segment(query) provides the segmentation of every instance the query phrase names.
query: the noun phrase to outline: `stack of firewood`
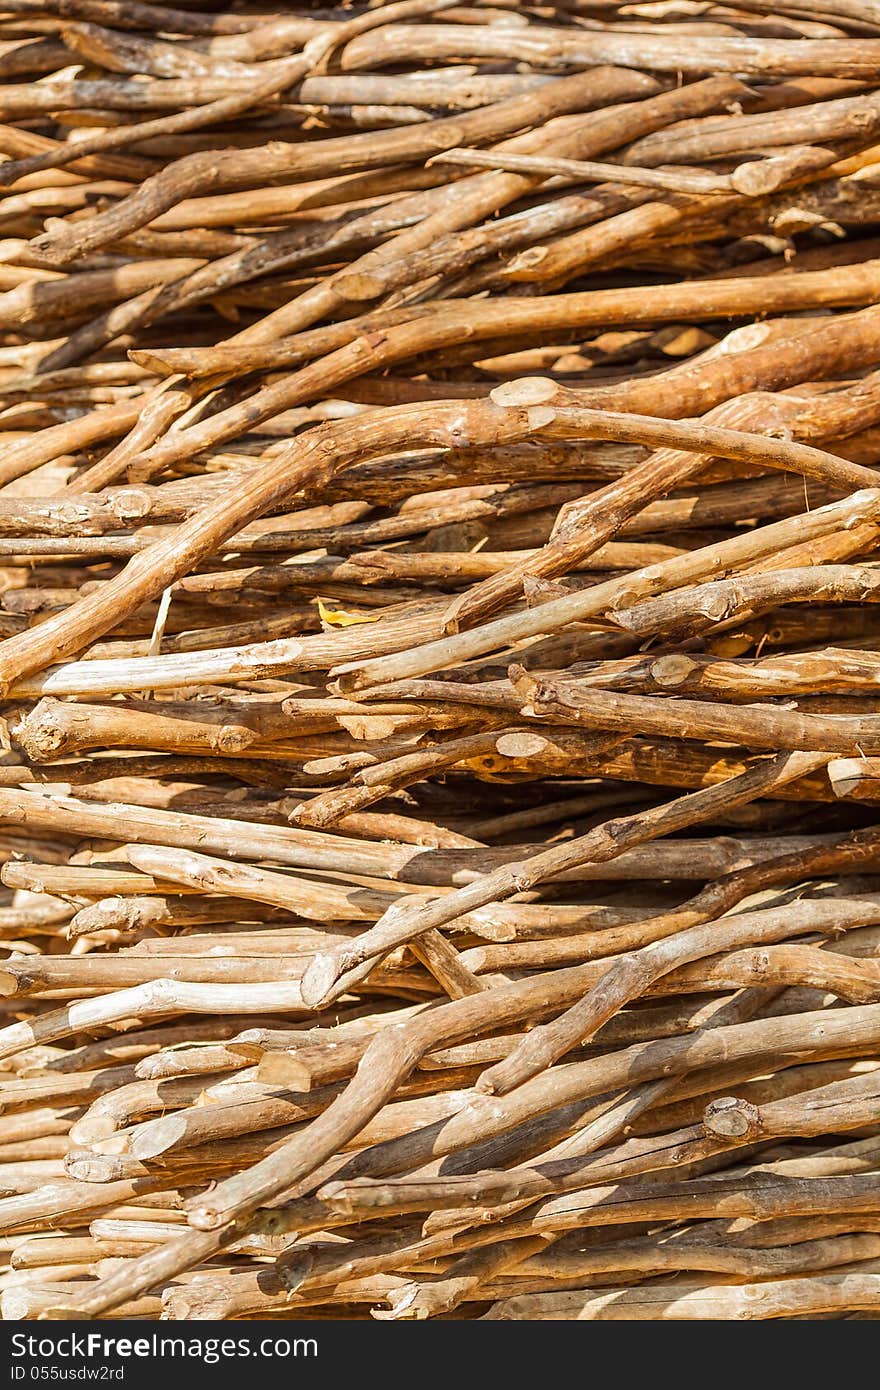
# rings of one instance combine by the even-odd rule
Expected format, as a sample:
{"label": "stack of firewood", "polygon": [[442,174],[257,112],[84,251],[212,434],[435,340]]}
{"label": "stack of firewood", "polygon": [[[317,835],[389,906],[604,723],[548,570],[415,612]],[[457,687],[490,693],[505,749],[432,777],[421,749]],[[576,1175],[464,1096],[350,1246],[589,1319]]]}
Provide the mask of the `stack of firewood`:
{"label": "stack of firewood", "polygon": [[0,860],[0,1301],[3,1317],[713,1319],[871,1316],[880,1306],[880,8],[877,0],[731,0],[731,4],[400,0],[330,9],[125,0],[4,0],[0,17]]}

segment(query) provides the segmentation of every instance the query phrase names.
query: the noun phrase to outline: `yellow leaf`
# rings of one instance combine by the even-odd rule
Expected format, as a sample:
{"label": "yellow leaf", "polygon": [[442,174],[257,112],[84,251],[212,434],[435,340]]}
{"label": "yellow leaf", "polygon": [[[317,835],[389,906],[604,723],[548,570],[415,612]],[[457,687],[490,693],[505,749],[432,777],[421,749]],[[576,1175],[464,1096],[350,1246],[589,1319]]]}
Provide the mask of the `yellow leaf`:
{"label": "yellow leaf", "polygon": [[345,627],[365,623],[376,622],[381,614],[361,614],[353,613],[340,609],[328,609],[319,597],[317,603],[319,613],[322,623],[326,626],[334,626]]}

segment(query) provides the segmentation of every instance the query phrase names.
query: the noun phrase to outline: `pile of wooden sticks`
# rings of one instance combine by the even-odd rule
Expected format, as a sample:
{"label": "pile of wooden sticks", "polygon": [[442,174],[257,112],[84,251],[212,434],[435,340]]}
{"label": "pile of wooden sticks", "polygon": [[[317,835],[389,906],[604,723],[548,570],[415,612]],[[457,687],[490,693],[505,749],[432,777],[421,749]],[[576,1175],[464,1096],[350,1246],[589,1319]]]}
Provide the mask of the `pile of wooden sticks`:
{"label": "pile of wooden sticks", "polygon": [[3,0],[0,17],[0,859],[0,1301],[3,1317],[713,1319],[877,1316],[880,1305],[880,6],[877,0],[730,0],[731,4],[402,0],[329,9],[104,0]]}

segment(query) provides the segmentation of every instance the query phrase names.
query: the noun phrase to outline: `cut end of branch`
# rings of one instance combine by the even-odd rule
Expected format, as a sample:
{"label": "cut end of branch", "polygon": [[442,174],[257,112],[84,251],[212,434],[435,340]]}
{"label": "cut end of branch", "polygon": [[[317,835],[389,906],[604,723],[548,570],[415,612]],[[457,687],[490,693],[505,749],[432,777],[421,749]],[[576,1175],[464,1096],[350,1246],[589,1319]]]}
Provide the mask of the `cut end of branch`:
{"label": "cut end of branch", "polygon": [[876,779],[878,771],[878,759],[840,758],[828,762],[827,772],[832,789],[836,797],[843,799],[856,793],[864,783]]}
{"label": "cut end of branch", "polygon": [[337,958],[332,952],[323,952],[316,955],[306,970],[301,981],[301,992],[304,1004],[308,1007],[317,1008],[323,1003],[332,990],[339,974]]}
{"label": "cut end of branch", "polygon": [[666,687],[674,687],[683,684],[697,667],[697,663],[683,655],[670,655],[659,659],[651,664],[650,671],[651,677],[658,685]]}
{"label": "cut end of branch", "polygon": [[549,378],[537,377],[526,377],[503,383],[489,392],[491,401],[496,405],[504,407],[526,407],[545,404],[551,400],[558,394],[559,386]]}
{"label": "cut end of branch", "polygon": [[295,1052],[285,1052],[279,1053],[271,1052],[263,1055],[257,1067],[257,1080],[266,1084],[283,1085],[300,1093],[307,1093],[312,1089],[312,1073],[304,1061],[297,1058]]}
{"label": "cut end of branch", "polygon": [[131,1141],[130,1150],[135,1157],[141,1160],[147,1160],[157,1157],[175,1145],[186,1134],[186,1123],[179,1115],[169,1115],[158,1120],[145,1124]]}
{"label": "cut end of branch", "polygon": [[357,273],[342,276],[336,280],[335,287],[344,298],[350,301],[364,301],[378,298],[382,294],[384,287],[382,280],[378,277],[362,271]]}
{"label": "cut end of branch", "polygon": [[711,1102],[704,1111],[703,1124],[707,1133],[723,1139],[732,1139],[740,1141],[757,1137],[761,1133],[760,1113],[756,1107],[745,1100],[734,1097],[721,1097]]}

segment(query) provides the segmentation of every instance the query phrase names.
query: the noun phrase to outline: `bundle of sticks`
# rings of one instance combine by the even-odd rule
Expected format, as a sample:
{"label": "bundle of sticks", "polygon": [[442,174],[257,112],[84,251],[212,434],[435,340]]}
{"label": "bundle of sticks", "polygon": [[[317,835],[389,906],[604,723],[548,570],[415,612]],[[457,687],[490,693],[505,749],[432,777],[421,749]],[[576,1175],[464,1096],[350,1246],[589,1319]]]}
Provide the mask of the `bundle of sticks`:
{"label": "bundle of sticks", "polygon": [[331,9],[103,0],[4,0],[0,22],[0,729],[0,1237],[2,1317],[669,1319],[872,1317],[880,1307],[880,633],[880,8],[877,0],[732,0],[732,4],[411,0]]}

